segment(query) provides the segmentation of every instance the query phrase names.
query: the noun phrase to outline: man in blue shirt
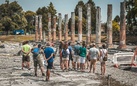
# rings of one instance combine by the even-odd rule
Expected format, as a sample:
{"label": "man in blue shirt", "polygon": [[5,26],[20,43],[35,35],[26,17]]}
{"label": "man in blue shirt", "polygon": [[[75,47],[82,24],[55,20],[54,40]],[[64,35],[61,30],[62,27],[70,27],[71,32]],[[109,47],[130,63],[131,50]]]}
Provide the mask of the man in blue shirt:
{"label": "man in blue shirt", "polygon": [[46,62],[47,60],[48,65],[47,66],[46,77],[46,81],[49,81],[50,75],[50,69],[52,69],[53,65],[53,58],[54,50],[50,47],[50,43],[47,43],[47,46],[44,51],[45,57]]}

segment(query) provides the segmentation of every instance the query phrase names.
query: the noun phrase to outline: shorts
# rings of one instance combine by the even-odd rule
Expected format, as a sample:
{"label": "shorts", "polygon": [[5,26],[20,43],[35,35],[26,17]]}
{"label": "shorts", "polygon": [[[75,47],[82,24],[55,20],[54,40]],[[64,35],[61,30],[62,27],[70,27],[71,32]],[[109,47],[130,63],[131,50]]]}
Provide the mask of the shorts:
{"label": "shorts", "polygon": [[39,65],[39,67],[43,67],[43,65],[42,61],[40,57],[40,55],[38,56],[33,56],[34,63],[34,67],[38,67],[36,66]]}
{"label": "shorts", "polygon": [[74,55],[73,61],[76,62],[80,63],[80,59],[79,55]]}
{"label": "shorts", "polygon": [[62,61],[65,60],[69,60],[68,56],[67,58],[63,58],[62,56]]}
{"label": "shorts", "polygon": [[105,63],[107,62],[103,61],[102,60],[101,65],[105,65]]}
{"label": "shorts", "polygon": [[52,69],[53,67],[53,62],[48,62],[47,69]]}
{"label": "shorts", "polygon": [[30,56],[27,56],[23,55],[22,58],[22,62],[26,62],[24,61],[30,62]]}
{"label": "shorts", "polygon": [[97,59],[91,59],[90,62],[92,65],[95,65],[97,61]]}
{"label": "shorts", "polygon": [[81,57],[80,55],[80,63],[85,63],[85,57]]}

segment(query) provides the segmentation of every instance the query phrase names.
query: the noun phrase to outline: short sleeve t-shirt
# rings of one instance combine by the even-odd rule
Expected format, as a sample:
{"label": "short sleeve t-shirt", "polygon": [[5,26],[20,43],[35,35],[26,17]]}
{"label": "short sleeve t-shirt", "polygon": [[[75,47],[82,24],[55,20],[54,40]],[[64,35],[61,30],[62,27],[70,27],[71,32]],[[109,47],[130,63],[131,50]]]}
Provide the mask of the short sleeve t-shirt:
{"label": "short sleeve t-shirt", "polygon": [[77,55],[78,55],[78,52],[81,46],[79,45],[75,45],[74,48],[74,54]]}
{"label": "short sleeve t-shirt", "polygon": [[86,56],[86,54],[87,52],[85,47],[80,47],[80,56],[85,58]]}
{"label": "short sleeve t-shirt", "polygon": [[[50,47],[47,47],[47,49],[46,47],[44,51],[46,59],[47,59],[52,55],[50,54],[54,53],[54,50]],[[53,56],[47,61],[49,62],[53,62]]]}
{"label": "short sleeve t-shirt", "polygon": [[[25,52],[29,52],[31,49],[30,45],[26,44],[22,46],[22,48]],[[24,55],[26,55],[25,53]]]}
{"label": "short sleeve t-shirt", "polygon": [[90,48],[89,53],[90,51],[90,59],[97,59],[99,51],[98,49],[93,47],[94,48]]}

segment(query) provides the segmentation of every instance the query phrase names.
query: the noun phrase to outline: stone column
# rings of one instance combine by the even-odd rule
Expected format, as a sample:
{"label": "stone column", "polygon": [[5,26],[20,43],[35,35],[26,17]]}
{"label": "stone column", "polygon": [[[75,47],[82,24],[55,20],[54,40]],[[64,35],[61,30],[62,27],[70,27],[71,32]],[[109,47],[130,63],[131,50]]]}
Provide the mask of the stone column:
{"label": "stone column", "polygon": [[81,43],[82,39],[82,7],[80,5],[78,8],[78,18],[79,16],[78,25],[78,41],[80,41]]}
{"label": "stone column", "polygon": [[59,35],[59,41],[63,40],[62,39],[62,16],[60,12],[58,15],[59,16],[58,23],[58,28],[59,32],[58,37]]}
{"label": "stone column", "polygon": [[51,42],[51,13],[48,13],[48,41]]}
{"label": "stone column", "polygon": [[43,32],[43,42],[46,42],[46,35],[45,30],[41,31]]}
{"label": "stone column", "polygon": [[113,41],[112,36],[112,4],[110,4],[108,5],[107,14],[107,44],[108,48],[112,48],[113,46],[113,44],[112,41],[113,43],[112,39]]}
{"label": "stone column", "polygon": [[87,10],[87,34],[86,41],[89,45],[90,41],[91,29],[91,9],[89,4],[88,3]]}
{"label": "stone column", "polygon": [[65,18],[64,31],[64,40],[67,41],[68,39],[68,14],[65,14]]}
{"label": "stone column", "polygon": [[71,41],[74,42],[75,42],[75,13],[73,12],[71,12]]}
{"label": "stone column", "polygon": [[38,42],[38,16],[36,14],[35,19],[35,41]]}
{"label": "stone column", "polygon": [[56,16],[54,16],[53,19],[53,41],[56,41]]}
{"label": "stone column", "polygon": [[126,21],[125,12],[126,14],[125,2],[121,2],[120,7],[120,39],[119,48],[121,49],[125,49],[126,47],[126,23],[125,19]]}
{"label": "stone column", "polygon": [[39,15],[39,26],[38,24],[39,28],[39,41],[40,41],[44,40],[42,38],[42,15]]}
{"label": "stone column", "polygon": [[97,46],[100,46],[101,42],[101,8],[99,7],[97,7],[96,14],[96,42]]}

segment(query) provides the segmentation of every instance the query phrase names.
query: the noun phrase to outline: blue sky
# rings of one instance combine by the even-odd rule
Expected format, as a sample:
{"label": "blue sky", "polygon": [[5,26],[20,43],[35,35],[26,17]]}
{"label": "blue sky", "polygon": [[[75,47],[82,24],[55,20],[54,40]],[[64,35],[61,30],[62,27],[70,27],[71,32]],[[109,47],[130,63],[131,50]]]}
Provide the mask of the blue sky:
{"label": "blue sky", "polygon": [[[21,5],[24,11],[30,10],[35,12],[39,7],[43,7],[43,6],[47,7],[51,1],[55,7],[57,11],[57,13],[62,13],[62,17],[64,18],[64,15],[67,14],[68,14],[68,15],[70,19],[71,13],[72,12],[74,12],[75,7],[80,0],[16,0]],[[101,20],[102,22],[106,22],[107,20],[107,6],[108,4],[112,4],[112,9],[113,9],[112,13],[112,17],[113,19],[116,15],[120,15],[120,2],[122,2],[125,0],[93,0],[95,3],[95,5],[100,7],[101,9]],[[5,3],[5,0],[0,0],[0,4]],[[89,0],[81,0],[85,3]],[[15,0],[9,0],[10,2],[15,1]]]}

